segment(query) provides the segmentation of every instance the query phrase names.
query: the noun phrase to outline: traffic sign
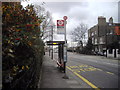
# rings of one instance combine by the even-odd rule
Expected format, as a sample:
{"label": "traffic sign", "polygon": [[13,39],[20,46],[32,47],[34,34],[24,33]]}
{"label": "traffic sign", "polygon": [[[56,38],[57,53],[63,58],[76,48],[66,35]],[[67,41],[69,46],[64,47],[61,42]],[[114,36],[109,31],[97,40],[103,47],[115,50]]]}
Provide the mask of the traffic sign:
{"label": "traffic sign", "polygon": [[64,34],[65,33],[64,26],[65,22],[64,24],[64,20],[57,20],[57,34]]}
{"label": "traffic sign", "polygon": [[57,26],[64,26],[64,20],[57,20]]}
{"label": "traffic sign", "polygon": [[67,20],[67,16],[64,16],[63,19],[66,20]]}

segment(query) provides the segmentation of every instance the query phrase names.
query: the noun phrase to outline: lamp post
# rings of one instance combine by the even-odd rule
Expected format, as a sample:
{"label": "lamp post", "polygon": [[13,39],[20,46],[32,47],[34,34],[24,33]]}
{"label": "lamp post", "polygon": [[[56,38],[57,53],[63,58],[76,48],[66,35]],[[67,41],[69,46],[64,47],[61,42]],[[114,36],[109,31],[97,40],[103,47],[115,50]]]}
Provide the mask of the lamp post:
{"label": "lamp post", "polygon": [[106,30],[105,36],[105,40],[106,40],[105,44],[106,48],[106,58],[107,56],[107,24],[105,30],[106,28],[105,32]]}
{"label": "lamp post", "polygon": [[[52,55],[51,53],[51,59],[53,59],[53,44],[52,46],[52,53],[51,51]],[[51,26],[52,31],[51,29],[52,32],[52,37],[51,35],[52,39],[53,42],[53,26]]]}

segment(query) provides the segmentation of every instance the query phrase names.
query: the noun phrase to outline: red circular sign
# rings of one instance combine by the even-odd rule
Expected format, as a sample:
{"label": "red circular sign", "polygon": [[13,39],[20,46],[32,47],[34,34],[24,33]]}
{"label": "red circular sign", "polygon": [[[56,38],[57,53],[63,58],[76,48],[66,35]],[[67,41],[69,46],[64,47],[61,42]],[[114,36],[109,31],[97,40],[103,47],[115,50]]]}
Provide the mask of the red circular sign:
{"label": "red circular sign", "polygon": [[57,26],[64,26],[64,20],[57,20]]}
{"label": "red circular sign", "polygon": [[61,26],[65,23],[61,20],[59,20],[58,23],[59,26]]}
{"label": "red circular sign", "polygon": [[67,20],[67,16],[64,16],[63,19],[66,20]]}

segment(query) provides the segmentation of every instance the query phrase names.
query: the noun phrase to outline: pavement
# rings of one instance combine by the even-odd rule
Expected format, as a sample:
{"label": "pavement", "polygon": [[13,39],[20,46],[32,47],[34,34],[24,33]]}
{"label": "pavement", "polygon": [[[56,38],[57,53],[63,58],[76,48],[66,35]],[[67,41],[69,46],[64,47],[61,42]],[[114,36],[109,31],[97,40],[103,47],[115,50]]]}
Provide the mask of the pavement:
{"label": "pavement", "polygon": [[[116,80],[117,82],[117,74],[114,74],[110,73],[110,72],[114,71],[113,73],[115,73],[116,65],[118,65],[118,60],[109,59],[104,57],[99,56],[85,55],[81,55],[74,53],[68,53],[69,57],[68,58],[69,60],[66,65],[67,66],[66,71],[66,75],[70,78],[68,79],[64,79],[63,77],[65,74],[58,69],[57,66],[56,60],[58,55],[55,52],[54,56],[54,59],[52,60],[47,51],[45,56],[44,54],[44,59],[43,61],[41,74],[40,79],[40,81],[38,85],[38,88],[53,88],[59,88],[63,89],[70,88],[79,88],[81,90],[84,88],[89,90],[91,89],[93,90],[93,87],[91,86],[97,85],[103,87],[107,87],[110,85],[103,85],[104,83],[102,82],[107,82],[112,81],[112,82]],[[72,70],[75,69],[70,66],[81,66],[81,64],[86,64],[86,65],[94,67],[94,66],[99,68],[102,70],[100,71],[91,71],[79,72]],[[110,78],[108,79],[110,80],[106,80],[102,78],[105,77],[106,77],[106,79]],[[94,85],[89,85],[92,82],[92,83]],[[109,83],[112,84],[111,86],[111,88],[113,84],[114,83]],[[109,74],[107,71],[106,73],[106,70],[109,71]],[[111,69],[112,66],[112,71]],[[94,78],[96,77],[97,79]],[[90,82],[88,81],[92,81],[91,82]],[[86,68],[88,68],[87,66]],[[96,65],[98,66],[95,66]],[[76,69],[77,71],[77,68]]]}
{"label": "pavement", "polygon": [[76,77],[74,78],[75,75],[68,70],[66,70],[66,74],[69,78],[70,79],[64,79],[63,77],[65,74],[58,69],[57,67],[56,60],[52,60],[47,53],[44,57],[42,68],[42,73],[39,84],[38,83],[38,88],[90,88],[88,89],[92,88],[86,84],[86,83],[81,80],[78,80]]}

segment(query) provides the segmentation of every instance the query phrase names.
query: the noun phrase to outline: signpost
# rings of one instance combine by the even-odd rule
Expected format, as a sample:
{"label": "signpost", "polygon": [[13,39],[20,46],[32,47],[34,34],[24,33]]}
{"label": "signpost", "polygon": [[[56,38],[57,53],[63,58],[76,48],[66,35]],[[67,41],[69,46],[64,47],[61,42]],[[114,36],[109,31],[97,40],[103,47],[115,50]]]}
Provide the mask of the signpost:
{"label": "signpost", "polygon": [[64,16],[63,19],[66,20],[67,20],[67,16]]}
{"label": "signpost", "polygon": [[64,20],[57,20],[57,34],[64,34],[65,33],[64,28]]}
{"label": "signpost", "polygon": [[66,68],[67,56],[67,45],[66,32],[66,26],[67,22],[66,19],[67,21],[67,16],[65,16],[63,17],[64,21],[64,32],[65,30],[64,36],[65,40],[64,51],[64,71],[65,75],[63,77],[64,79],[68,79],[68,76],[66,74]]}
{"label": "signpost", "polygon": [[64,50],[63,55],[64,53],[63,58],[64,67],[63,65],[64,71],[64,77],[62,78],[67,79],[68,79],[68,76],[66,74],[66,69],[67,55],[67,45],[66,32],[66,26],[67,22],[66,19],[67,21],[67,16],[64,16],[63,19],[65,20],[57,20],[57,34],[64,34],[65,43],[63,48]]}

